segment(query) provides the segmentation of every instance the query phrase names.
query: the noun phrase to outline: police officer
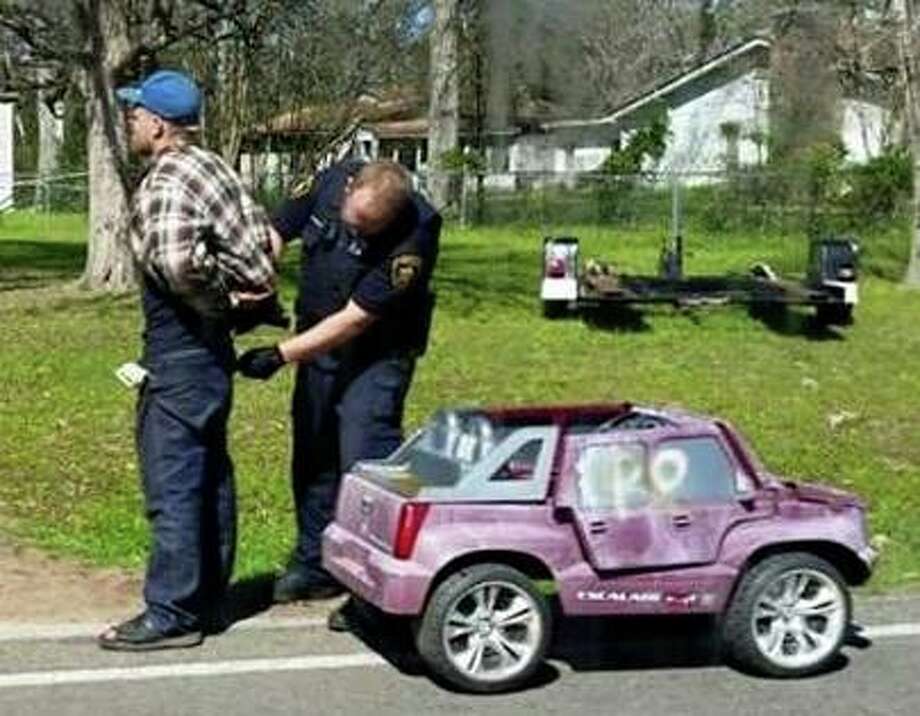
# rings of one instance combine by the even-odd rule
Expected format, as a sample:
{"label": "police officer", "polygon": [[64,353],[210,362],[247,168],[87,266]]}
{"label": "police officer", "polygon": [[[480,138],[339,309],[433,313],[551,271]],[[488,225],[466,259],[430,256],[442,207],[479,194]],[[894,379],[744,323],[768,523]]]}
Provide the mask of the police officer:
{"label": "police officer", "polygon": [[434,299],[428,285],[438,253],[441,216],[413,189],[408,172],[397,163],[347,161],[320,173],[309,194],[287,201],[275,216],[275,227],[285,241],[302,237],[302,260],[297,313],[297,335],[274,346],[253,349],[240,357],[237,367],[244,376],[266,380],[287,363],[298,363],[292,406],[293,424],[292,484],[299,534],[285,573],[275,582],[274,597],[277,602],[331,597],[343,590],[321,566],[321,534],[333,516],[340,476],[359,460],[385,457],[400,445],[404,400],[412,378],[416,359],[425,350]]}

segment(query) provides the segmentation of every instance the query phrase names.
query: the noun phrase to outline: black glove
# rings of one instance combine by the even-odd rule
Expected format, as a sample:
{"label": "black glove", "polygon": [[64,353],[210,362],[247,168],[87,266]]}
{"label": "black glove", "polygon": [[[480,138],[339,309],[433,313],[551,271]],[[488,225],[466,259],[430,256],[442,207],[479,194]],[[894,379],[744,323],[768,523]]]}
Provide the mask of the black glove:
{"label": "black glove", "polygon": [[264,380],[271,378],[286,363],[277,346],[255,348],[245,352],[237,360],[236,369],[243,375],[249,378]]}
{"label": "black glove", "polygon": [[236,335],[241,335],[250,331],[260,324],[270,325],[290,330],[290,319],[278,299],[277,293],[254,302],[244,302],[234,307],[231,312],[231,323]]}

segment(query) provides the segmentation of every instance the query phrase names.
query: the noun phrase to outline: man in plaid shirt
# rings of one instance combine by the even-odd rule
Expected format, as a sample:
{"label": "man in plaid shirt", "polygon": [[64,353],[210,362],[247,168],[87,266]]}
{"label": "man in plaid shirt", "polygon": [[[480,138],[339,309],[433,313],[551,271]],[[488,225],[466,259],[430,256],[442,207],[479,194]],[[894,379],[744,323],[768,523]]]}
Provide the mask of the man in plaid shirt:
{"label": "man in plaid shirt", "polygon": [[263,209],[254,202],[233,170],[218,155],[191,144],[182,143],[160,155],[143,179],[135,196],[131,227],[132,249],[141,271],[205,317],[219,320],[228,316],[232,298],[240,293],[271,295],[274,291],[274,233]]}
{"label": "man in plaid shirt", "polygon": [[[263,305],[275,306],[275,235],[264,212],[253,201],[234,172],[217,155],[190,144],[190,132],[198,120],[202,96],[195,82],[182,73],[160,70],[137,85],[118,89],[118,98],[125,108],[131,151],[151,164],[132,201],[131,244],[143,285],[142,302],[145,321],[143,363],[149,374],[139,395],[136,436],[146,509],[153,536],[144,590],[145,610],[135,617],[105,631],[98,639],[102,648],[135,651],[200,644],[208,612],[221,598],[231,577],[236,541],[236,514],[233,469],[227,450],[227,423],[232,403],[233,329],[250,328],[263,317]],[[242,295],[249,301],[241,307],[233,298]]]}

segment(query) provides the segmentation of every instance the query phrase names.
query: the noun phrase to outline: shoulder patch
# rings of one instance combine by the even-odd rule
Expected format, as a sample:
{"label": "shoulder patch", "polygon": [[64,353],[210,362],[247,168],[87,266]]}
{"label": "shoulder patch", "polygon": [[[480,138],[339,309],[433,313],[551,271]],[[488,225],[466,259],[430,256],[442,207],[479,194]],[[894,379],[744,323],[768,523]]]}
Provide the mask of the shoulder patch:
{"label": "shoulder patch", "polygon": [[423,262],[421,257],[416,254],[401,254],[391,258],[390,271],[390,281],[393,288],[398,291],[404,291],[410,287],[417,279],[421,271]]}

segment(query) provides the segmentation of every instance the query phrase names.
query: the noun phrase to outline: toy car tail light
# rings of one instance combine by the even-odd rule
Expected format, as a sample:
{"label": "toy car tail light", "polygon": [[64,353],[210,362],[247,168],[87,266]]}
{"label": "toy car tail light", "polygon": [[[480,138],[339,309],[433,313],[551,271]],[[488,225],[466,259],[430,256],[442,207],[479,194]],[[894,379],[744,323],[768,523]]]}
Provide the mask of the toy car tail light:
{"label": "toy car tail light", "polygon": [[568,261],[561,257],[552,257],[547,261],[546,268],[546,276],[549,278],[563,278],[566,276],[568,267]]}
{"label": "toy car tail light", "polygon": [[414,549],[419,533],[428,513],[430,505],[426,503],[409,502],[402,505],[394,545],[394,556],[398,559],[409,559]]}

